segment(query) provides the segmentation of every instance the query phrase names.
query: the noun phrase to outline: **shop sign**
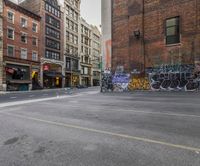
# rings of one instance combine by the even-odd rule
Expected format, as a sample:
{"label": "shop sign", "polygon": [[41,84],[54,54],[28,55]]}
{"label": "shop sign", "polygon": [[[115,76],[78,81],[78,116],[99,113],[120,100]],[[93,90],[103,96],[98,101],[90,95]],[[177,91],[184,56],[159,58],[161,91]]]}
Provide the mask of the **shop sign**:
{"label": "shop sign", "polygon": [[49,71],[49,67],[50,69],[49,65],[44,65],[43,68],[44,71]]}
{"label": "shop sign", "polygon": [[16,71],[12,68],[6,67],[5,70],[8,74],[12,74]]}

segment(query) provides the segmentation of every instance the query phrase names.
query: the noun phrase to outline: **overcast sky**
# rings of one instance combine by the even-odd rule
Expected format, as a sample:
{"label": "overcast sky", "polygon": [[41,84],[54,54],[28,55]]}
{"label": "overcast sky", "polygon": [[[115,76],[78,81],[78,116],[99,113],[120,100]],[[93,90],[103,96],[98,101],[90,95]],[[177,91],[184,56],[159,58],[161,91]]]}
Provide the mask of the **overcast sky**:
{"label": "overcast sky", "polygon": [[[101,23],[101,0],[81,0],[81,16],[90,24],[91,24],[95,25],[99,27],[99,26]],[[60,0],[62,4],[64,0]]]}

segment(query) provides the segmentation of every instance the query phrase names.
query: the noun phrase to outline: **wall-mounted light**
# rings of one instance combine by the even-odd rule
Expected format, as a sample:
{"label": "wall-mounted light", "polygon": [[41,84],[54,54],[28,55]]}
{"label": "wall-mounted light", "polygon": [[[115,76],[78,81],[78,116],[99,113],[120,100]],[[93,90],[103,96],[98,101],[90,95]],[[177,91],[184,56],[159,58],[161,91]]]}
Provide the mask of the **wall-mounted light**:
{"label": "wall-mounted light", "polygon": [[140,38],[140,33],[141,35],[140,30],[135,30],[134,33],[135,38],[138,39]]}

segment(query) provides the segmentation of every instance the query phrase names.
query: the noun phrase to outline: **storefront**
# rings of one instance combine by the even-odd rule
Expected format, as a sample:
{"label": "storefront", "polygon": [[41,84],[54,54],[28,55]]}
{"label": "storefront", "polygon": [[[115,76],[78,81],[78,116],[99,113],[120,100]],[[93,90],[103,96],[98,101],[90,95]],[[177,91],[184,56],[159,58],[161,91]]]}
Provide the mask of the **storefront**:
{"label": "storefront", "polygon": [[62,88],[62,81],[64,77],[62,74],[62,67],[60,65],[54,64],[44,64],[43,67],[43,84],[44,88],[48,89],[57,88]]}
{"label": "storefront", "polygon": [[40,80],[40,70],[39,66],[32,66],[32,72],[31,76],[32,80],[32,90],[37,90],[42,89],[41,83]]}
{"label": "storefront", "polygon": [[26,66],[11,64],[7,64],[5,68],[6,77],[7,91],[27,91],[31,88],[32,84],[31,80],[30,79],[30,66]]}

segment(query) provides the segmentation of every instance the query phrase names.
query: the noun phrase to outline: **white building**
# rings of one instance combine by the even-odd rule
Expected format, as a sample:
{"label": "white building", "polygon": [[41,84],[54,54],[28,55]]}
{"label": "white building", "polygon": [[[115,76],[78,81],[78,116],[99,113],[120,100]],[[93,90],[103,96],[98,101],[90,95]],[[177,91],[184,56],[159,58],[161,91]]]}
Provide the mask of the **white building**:
{"label": "white building", "polygon": [[99,86],[100,84],[101,70],[102,66],[101,62],[102,64],[101,49],[101,33],[97,27],[96,26],[92,26],[92,80],[93,86]]}

